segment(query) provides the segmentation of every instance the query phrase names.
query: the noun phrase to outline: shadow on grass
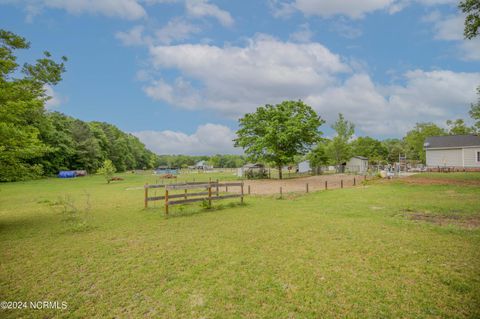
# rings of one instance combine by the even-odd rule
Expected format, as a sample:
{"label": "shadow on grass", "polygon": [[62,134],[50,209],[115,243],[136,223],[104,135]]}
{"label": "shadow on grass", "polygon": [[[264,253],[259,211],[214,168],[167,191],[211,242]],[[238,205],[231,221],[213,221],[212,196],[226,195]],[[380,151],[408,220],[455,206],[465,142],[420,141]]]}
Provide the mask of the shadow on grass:
{"label": "shadow on grass", "polygon": [[165,215],[164,207],[160,207],[155,209],[149,209],[146,211],[153,211],[161,213],[165,219],[173,218],[188,217],[202,214],[212,212],[221,211],[232,208],[240,207],[244,207],[248,205],[247,203],[238,203],[230,202],[230,203],[214,205],[210,207],[203,205],[179,205],[174,207],[176,208],[170,210],[168,215]]}

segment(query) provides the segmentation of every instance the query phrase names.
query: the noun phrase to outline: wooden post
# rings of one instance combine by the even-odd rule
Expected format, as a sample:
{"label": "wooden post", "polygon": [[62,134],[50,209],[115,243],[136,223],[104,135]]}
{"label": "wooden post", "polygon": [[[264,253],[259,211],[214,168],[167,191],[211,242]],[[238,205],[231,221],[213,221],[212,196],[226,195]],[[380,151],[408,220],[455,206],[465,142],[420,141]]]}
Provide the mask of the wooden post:
{"label": "wooden post", "polygon": [[306,193],[309,193],[309,185],[310,184],[306,183]]}
{"label": "wooden post", "polygon": [[343,179],[341,179],[341,188],[343,188]]}
{"label": "wooden post", "polygon": [[187,197],[187,189],[185,189],[184,192],[184,198],[186,201]]}
{"label": "wooden post", "polygon": [[219,194],[219,181],[217,178],[216,183],[216,195],[218,198]]}
{"label": "wooden post", "polygon": [[244,200],[244,184],[242,181],[241,188],[241,204],[243,204]]}
{"label": "wooden post", "polygon": [[227,193],[228,191],[228,186],[226,184],[225,189]]}
{"label": "wooden post", "polygon": [[208,192],[208,196],[209,208],[211,208],[212,202],[211,196],[212,197],[211,185],[209,185]]}
{"label": "wooden post", "polygon": [[353,182],[353,186],[356,186],[356,179],[354,176]]}
{"label": "wooden post", "polygon": [[280,185],[280,198],[283,198],[282,193],[282,188]]}
{"label": "wooden post", "polygon": [[144,192],[145,194],[144,203],[144,207],[145,209],[148,208],[148,184],[149,183],[145,184],[144,188],[145,188]]}
{"label": "wooden post", "polygon": [[325,190],[329,189],[328,188],[328,183],[329,182],[325,181]]}
{"label": "wooden post", "polygon": [[168,197],[168,193],[169,193],[167,188],[165,188],[165,213],[167,216],[169,212]]}
{"label": "wooden post", "polygon": [[248,195],[252,194],[251,193],[250,185],[248,185]]}

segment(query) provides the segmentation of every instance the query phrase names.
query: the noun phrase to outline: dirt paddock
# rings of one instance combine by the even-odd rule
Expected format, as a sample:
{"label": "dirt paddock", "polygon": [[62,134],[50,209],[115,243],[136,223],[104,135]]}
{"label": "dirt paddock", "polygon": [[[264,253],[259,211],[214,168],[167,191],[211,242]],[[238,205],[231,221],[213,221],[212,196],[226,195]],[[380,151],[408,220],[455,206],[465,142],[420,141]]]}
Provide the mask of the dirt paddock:
{"label": "dirt paddock", "polygon": [[308,185],[309,191],[325,190],[325,182],[327,182],[328,189],[336,189],[341,188],[341,184],[343,179],[343,187],[345,188],[354,186],[354,178],[355,180],[356,186],[363,185],[360,183],[364,180],[364,176],[358,176],[342,174],[337,174],[335,175],[326,175],[312,176],[301,178],[296,178],[280,180],[245,180],[244,183],[245,187],[243,191],[248,192],[248,186],[250,186],[251,194],[266,195],[279,194],[281,186],[284,194],[292,192],[306,192],[307,183]]}

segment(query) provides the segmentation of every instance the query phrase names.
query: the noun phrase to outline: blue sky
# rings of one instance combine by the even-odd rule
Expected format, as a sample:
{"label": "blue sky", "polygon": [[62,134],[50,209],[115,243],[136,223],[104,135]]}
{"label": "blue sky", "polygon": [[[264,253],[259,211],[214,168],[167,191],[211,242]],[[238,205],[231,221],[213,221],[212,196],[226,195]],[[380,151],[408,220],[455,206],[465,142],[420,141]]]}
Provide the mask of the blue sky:
{"label": "blue sky", "polygon": [[356,124],[356,135],[369,135],[379,138],[400,137],[417,122],[430,121],[443,125],[447,119],[466,118],[470,103],[476,100],[475,89],[480,83],[480,39],[463,41],[463,17],[452,0],[266,0],[262,1],[152,0],[0,0],[0,26],[26,37],[32,44],[31,50],[20,52],[20,61],[33,61],[46,49],[58,57],[66,55],[69,59],[63,83],[47,91],[53,97],[47,107],[84,120],[106,121],[136,135],[156,153],[194,154],[237,153],[231,142],[240,116],[266,103],[277,103],[287,99],[301,99],[313,107],[328,123],[321,128],[327,136],[333,134],[329,126],[340,112]]}

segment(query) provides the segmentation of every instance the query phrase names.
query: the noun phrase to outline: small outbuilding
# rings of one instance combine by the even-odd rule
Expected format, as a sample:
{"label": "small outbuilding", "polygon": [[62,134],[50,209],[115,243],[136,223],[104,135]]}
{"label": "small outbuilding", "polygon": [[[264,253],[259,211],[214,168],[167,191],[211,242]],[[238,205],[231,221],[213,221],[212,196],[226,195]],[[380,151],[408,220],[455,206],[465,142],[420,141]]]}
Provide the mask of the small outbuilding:
{"label": "small outbuilding", "polygon": [[347,163],[346,161],[345,167],[348,172],[350,172],[360,174],[366,174],[368,170],[368,158],[361,156],[353,156]]}
{"label": "small outbuilding", "polygon": [[298,173],[308,173],[312,171],[312,169],[310,165],[310,161],[306,160],[299,163],[298,164]]}
{"label": "small outbuilding", "polygon": [[449,136],[435,136],[426,138],[424,145],[424,148],[426,152],[426,164],[428,169],[438,169],[451,168],[455,170],[463,170],[480,171],[480,136],[476,135],[451,135]]}
{"label": "small outbuilding", "polygon": [[208,170],[213,169],[213,166],[209,165],[207,161],[203,160],[201,160],[195,164],[194,168],[200,170]]}
{"label": "small outbuilding", "polygon": [[254,178],[267,177],[267,171],[264,164],[259,163],[249,163],[240,168],[237,169],[237,176],[240,177]]}

